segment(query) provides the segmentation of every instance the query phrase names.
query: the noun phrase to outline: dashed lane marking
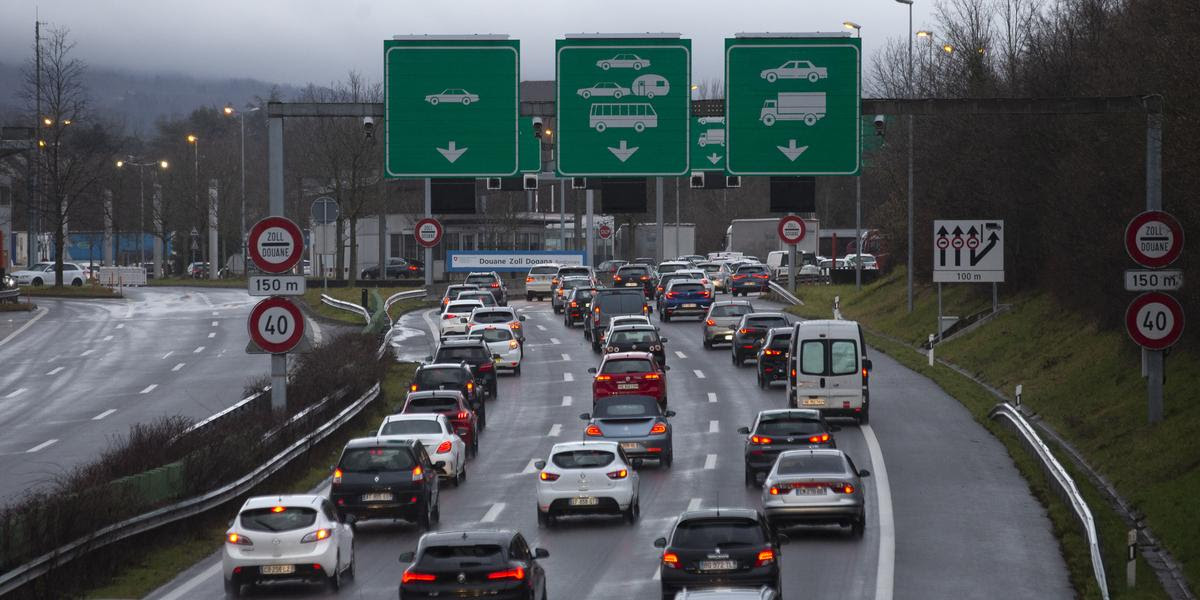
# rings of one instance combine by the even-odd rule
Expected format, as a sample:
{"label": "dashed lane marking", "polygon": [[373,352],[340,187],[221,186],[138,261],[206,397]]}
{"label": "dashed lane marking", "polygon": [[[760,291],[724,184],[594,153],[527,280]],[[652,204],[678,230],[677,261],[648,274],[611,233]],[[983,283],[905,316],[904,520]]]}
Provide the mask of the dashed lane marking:
{"label": "dashed lane marking", "polygon": [[15,397],[27,391],[27,388],[21,387],[9,393],[5,397],[6,399],[10,399]]}
{"label": "dashed lane marking", "polygon": [[709,470],[715,469],[717,460],[717,454],[707,454],[706,459],[704,465],[704,469]]}
{"label": "dashed lane marking", "polygon": [[158,387],[158,384],[151,384],[139,392],[139,394],[147,394],[151,392]]}
{"label": "dashed lane marking", "polygon": [[506,503],[498,502],[493,504],[481,519],[481,522],[495,522],[506,506]]}
{"label": "dashed lane marking", "polygon": [[562,406],[564,407],[568,407],[572,405],[573,399],[571,396],[564,396],[562,402]]}
{"label": "dashed lane marking", "polygon": [[60,440],[56,439],[51,439],[47,441],[37,445],[25,451],[27,453],[35,453],[48,447],[54,444]]}
{"label": "dashed lane marking", "polygon": [[675,353],[679,359],[686,359],[687,355],[681,351],[676,350]]}
{"label": "dashed lane marking", "polygon": [[102,341],[108,342],[114,339],[114,336],[112,335],[108,335],[104,337]]}
{"label": "dashed lane marking", "polygon": [[164,359],[164,360],[171,356],[173,353],[173,351],[168,351],[167,353],[163,355],[162,359]]}
{"label": "dashed lane marking", "polygon": [[712,392],[708,392],[707,395],[708,401],[711,403],[716,403],[717,401],[717,397],[716,393]]}
{"label": "dashed lane marking", "polygon": [[710,420],[709,433],[719,433],[720,425],[718,420]]}
{"label": "dashed lane marking", "polygon": [[184,362],[180,362],[175,365],[171,370],[172,372],[176,372],[183,368],[186,364]]}
{"label": "dashed lane marking", "polygon": [[219,322],[217,321],[212,321],[211,324],[212,327],[217,327],[219,324]]}
{"label": "dashed lane marking", "polygon": [[562,424],[553,424],[548,433],[548,437],[559,437],[561,433],[562,429]]}
{"label": "dashed lane marking", "polygon": [[205,348],[205,346],[199,346],[192,352],[197,354],[202,352]]}
{"label": "dashed lane marking", "polygon": [[65,367],[59,366],[46,373],[47,376],[50,376],[55,375],[60,372],[64,370]]}
{"label": "dashed lane marking", "polygon": [[93,349],[89,349],[80,354],[80,357],[85,357],[91,354],[96,351]]}
{"label": "dashed lane marking", "polygon": [[564,382],[573,382],[574,380],[573,374],[568,372],[564,372],[563,374],[563,378]]}
{"label": "dashed lane marking", "polygon": [[695,511],[700,509],[702,502],[702,498],[691,498],[687,507],[687,511]]}
{"label": "dashed lane marking", "polygon": [[215,338],[216,334],[215,332],[210,332],[207,337],[210,339],[213,338]]}
{"label": "dashed lane marking", "polygon": [[547,331],[547,328],[544,326],[540,324],[537,324],[536,326],[538,330],[543,331]]}
{"label": "dashed lane marking", "polygon": [[702,370],[696,369],[694,371],[695,376],[699,379],[705,379],[706,377]]}
{"label": "dashed lane marking", "polygon": [[556,345],[561,344],[560,340],[557,338],[550,338],[551,344]]}
{"label": "dashed lane marking", "polygon": [[569,361],[571,360],[570,355],[566,353],[562,353],[561,356],[563,361]]}
{"label": "dashed lane marking", "polygon": [[124,322],[119,324],[117,324],[115,328],[118,329],[123,329],[125,326]]}
{"label": "dashed lane marking", "polygon": [[110,415],[116,412],[116,409],[109,409],[92,418],[91,420],[96,421],[101,420]]}

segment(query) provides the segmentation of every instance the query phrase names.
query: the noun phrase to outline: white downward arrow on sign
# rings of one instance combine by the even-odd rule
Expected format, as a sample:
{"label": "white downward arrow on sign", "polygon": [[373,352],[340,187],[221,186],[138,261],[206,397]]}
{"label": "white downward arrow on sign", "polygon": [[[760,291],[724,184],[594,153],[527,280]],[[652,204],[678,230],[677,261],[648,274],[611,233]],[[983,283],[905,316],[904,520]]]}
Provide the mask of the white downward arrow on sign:
{"label": "white downward arrow on sign", "polygon": [[638,147],[627,148],[627,144],[626,140],[621,140],[619,143],[619,148],[609,147],[607,148],[622,162],[624,162],[638,150]]}
{"label": "white downward arrow on sign", "polygon": [[454,163],[458,158],[469,149],[465,147],[460,149],[456,148],[456,143],[452,139],[448,144],[448,148],[436,148],[438,152],[442,154],[450,163]]}
{"label": "white downward arrow on sign", "polygon": [[776,146],[790,161],[793,161],[807,150],[808,146],[796,147],[796,139],[788,139],[788,146]]}
{"label": "white downward arrow on sign", "polygon": [[706,157],[713,165],[717,164],[724,156],[719,155],[714,152],[714,153]]}

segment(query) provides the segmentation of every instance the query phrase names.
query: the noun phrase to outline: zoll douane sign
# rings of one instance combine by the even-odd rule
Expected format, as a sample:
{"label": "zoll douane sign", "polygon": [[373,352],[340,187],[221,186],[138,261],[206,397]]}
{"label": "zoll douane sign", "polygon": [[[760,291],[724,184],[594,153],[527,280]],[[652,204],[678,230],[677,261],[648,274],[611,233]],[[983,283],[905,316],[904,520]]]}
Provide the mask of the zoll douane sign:
{"label": "zoll douane sign", "polygon": [[778,233],[781,240],[786,244],[792,245],[800,243],[805,237],[806,233],[806,224],[802,218],[794,215],[788,215],[780,219],[778,227]]}
{"label": "zoll douane sign", "polygon": [[304,336],[304,319],[298,307],[288,299],[280,297],[269,297],[259,302],[252,310],[248,319],[248,329],[251,340],[266,352],[274,354],[284,354],[295,348]]}
{"label": "zoll douane sign", "polygon": [[1168,266],[1180,256],[1183,246],[1183,229],[1177,220],[1170,214],[1160,211],[1146,211],[1133,218],[1127,226],[1125,234],[1125,244],[1129,256],[1140,265],[1151,268],[1159,268]]}
{"label": "zoll douane sign", "polygon": [[262,271],[272,274],[284,273],[296,266],[302,258],[304,245],[303,235],[299,227],[292,221],[284,217],[272,216],[261,220],[252,227],[249,233],[248,244],[250,257],[255,265]]}
{"label": "zoll douane sign", "polygon": [[417,222],[414,227],[414,235],[418,244],[426,248],[434,248],[440,241],[443,234],[443,228],[438,220],[430,218],[426,218]]}

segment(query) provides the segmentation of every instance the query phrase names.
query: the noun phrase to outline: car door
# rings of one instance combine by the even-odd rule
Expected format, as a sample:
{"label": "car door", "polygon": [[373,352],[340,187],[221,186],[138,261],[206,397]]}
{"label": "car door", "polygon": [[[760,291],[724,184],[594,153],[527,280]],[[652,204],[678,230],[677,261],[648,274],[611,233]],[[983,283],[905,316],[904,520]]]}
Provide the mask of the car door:
{"label": "car door", "polygon": [[526,569],[531,575],[531,584],[535,594],[534,598],[537,598],[536,594],[544,588],[545,573],[541,565],[534,559],[531,551],[526,541],[520,533],[516,533],[508,549],[509,559],[520,562],[524,565]]}
{"label": "car door", "polygon": [[327,498],[321,500],[321,512],[331,528],[334,528],[337,532],[338,547],[342,563],[336,566],[339,570],[343,568],[342,564],[349,564],[353,557],[353,532],[351,528],[348,524],[342,523],[338,521],[332,502]]}
{"label": "car door", "polygon": [[440,493],[438,472],[433,466],[433,462],[422,445],[418,444],[414,447],[418,462],[426,473],[432,473],[433,476],[425,478],[425,483],[430,501],[431,505],[437,506],[439,501]]}

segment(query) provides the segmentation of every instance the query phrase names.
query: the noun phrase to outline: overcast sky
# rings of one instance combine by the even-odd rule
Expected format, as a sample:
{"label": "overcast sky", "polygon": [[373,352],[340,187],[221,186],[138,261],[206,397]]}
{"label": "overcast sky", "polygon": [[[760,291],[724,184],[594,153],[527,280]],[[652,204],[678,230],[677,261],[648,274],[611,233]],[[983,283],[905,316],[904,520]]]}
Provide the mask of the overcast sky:
{"label": "overcast sky", "polygon": [[[521,40],[522,79],[552,79],[554,40],[569,32],[674,32],[692,40],[694,80],[721,77],[723,39],[739,32],[784,32],[845,31],[841,23],[847,19],[862,25],[865,70],[886,38],[906,35],[909,9],[893,0],[527,0],[523,1],[479,0],[20,0],[0,0],[0,62],[20,63],[31,54],[36,5],[43,22],[70,29],[79,56],[92,66],[152,72],[177,72],[200,77],[248,77],[284,84],[326,83],[344,78],[348,70],[357,70],[375,82],[382,78],[382,41],[396,34],[501,33]],[[932,0],[916,0],[913,17],[915,29],[929,21]]]}

